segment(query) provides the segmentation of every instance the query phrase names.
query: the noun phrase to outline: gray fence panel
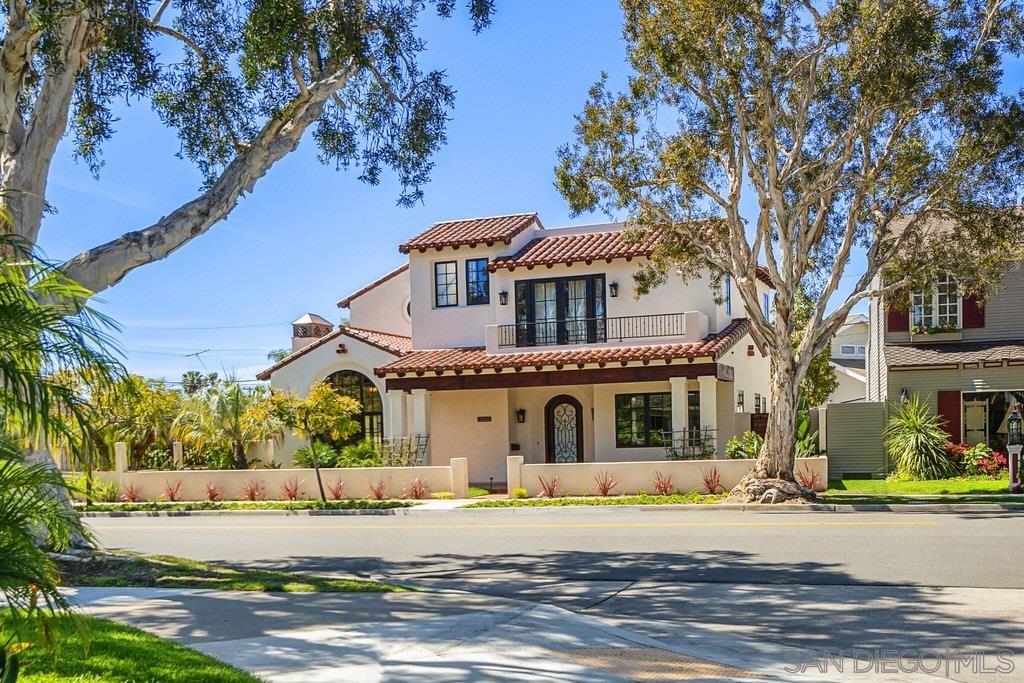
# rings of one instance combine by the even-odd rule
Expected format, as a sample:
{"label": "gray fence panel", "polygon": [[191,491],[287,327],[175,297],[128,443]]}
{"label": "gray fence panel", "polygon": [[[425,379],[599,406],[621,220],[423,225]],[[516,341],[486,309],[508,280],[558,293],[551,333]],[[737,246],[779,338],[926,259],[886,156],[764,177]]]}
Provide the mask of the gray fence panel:
{"label": "gray fence panel", "polygon": [[882,434],[886,419],[886,407],[884,403],[860,403],[830,404],[825,413],[827,432],[827,450],[830,480],[839,479],[846,475],[882,474],[888,469]]}

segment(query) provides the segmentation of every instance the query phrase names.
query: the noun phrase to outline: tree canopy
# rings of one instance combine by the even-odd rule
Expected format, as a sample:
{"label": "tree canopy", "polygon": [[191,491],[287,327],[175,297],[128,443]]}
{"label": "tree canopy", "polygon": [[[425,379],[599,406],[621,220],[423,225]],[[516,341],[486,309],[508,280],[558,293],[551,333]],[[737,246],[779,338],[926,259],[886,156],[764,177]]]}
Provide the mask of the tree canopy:
{"label": "tree canopy", "polygon": [[[622,0],[625,39],[632,74],[624,91],[616,93],[604,77],[592,89],[576,124],[576,140],[560,150],[555,181],[575,212],[599,208],[626,215],[634,228],[662,234],[656,256],[637,281],[641,292],[663,281],[666,272],[730,274],[751,322],[753,338],[772,359],[774,370],[766,447],[755,467],[756,478],[792,480],[794,408],[798,389],[813,358],[824,351],[854,305],[879,293],[884,271],[892,288],[914,287],[942,271],[956,275],[965,291],[982,291],[996,284],[1008,255],[1018,254],[1022,216],[1015,206],[1024,164],[1024,100],[1002,87],[1006,67],[1021,54],[1021,3],[990,0],[819,0]],[[776,290],[773,315],[765,315],[759,301],[755,268],[764,264]],[[814,304],[800,343],[792,346],[801,287]],[[863,254],[864,268],[848,269],[854,254]]]}
{"label": "tree canopy", "polygon": [[[339,168],[358,167],[360,180],[376,185],[389,170],[400,183],[399,202],[407,204],[419,200],[432,168],[431,156],[445,141],[445,129],[455,96],[442,71],[425,69],[419,62],[426,45],[417,31],[422,15],[429,10],[448,18],[456,12],[456,0],[311,0],[307,2],[194,0],[57,2],[53,0],[4,0],[0,56],[0,191],[15,221],[15,232],[35,244],[47,206],[46,184],[56,145],[68,129],[74,138],[75,154],[97,173],[103,164],[103,143],[115,133],[114,102],[143,100],[153,107],[165,125],[178,133],[181,156],[195,164],[206,180],[195,199],[171,211],[153,225],[130,231],[110,242],[85,251],[64,265],[67,274],[94,293],[109,287],[134,268],[162,258],[223,219],[274,163],[293,150],[310,127],[322,162]],[[491,21],[494,0],[467,0],[464,4],[475,32]]]}

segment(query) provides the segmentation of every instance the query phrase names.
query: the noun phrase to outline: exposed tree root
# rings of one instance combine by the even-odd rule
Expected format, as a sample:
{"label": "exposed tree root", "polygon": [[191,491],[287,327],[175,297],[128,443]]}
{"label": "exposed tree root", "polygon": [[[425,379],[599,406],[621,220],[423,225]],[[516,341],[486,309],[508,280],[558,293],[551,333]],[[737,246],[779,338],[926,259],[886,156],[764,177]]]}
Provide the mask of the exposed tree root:
{"label": "exposed tree root", "polygon": [[731,490],[725,502],[730,503],[753,503],[776,504],[780,503],[799,504],[804,504],[817,502],[818,498],[815,492],[795,482],[781,479],[767,479],[757,478],[752,474],[748,474]]}

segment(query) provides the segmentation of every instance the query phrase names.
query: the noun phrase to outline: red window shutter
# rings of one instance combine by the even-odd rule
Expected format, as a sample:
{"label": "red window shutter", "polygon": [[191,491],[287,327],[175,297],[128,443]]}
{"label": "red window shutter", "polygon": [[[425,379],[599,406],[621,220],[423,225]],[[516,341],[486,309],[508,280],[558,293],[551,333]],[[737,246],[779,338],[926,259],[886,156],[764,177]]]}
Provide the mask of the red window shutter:
{"label": "red window shutter", "polygon": [[962,408],[960,391],[939,391],[937,394],[938,415],[944,420],[945,424],[944,428],[950,436],[950,440],[956,443],[962,442],[961,422]]}
{"label": "red window shutter", "polygon": [[909,331],[909,311],[892,309],[887,312],[887,331],[892,332],[904,332]]}
{"label": "red window shutter", "polygon": [[962,328],[983,328],[985,325],[985,304],[984,300],[974,296],[965,296],[962,300],[962,313],[963,317]]}

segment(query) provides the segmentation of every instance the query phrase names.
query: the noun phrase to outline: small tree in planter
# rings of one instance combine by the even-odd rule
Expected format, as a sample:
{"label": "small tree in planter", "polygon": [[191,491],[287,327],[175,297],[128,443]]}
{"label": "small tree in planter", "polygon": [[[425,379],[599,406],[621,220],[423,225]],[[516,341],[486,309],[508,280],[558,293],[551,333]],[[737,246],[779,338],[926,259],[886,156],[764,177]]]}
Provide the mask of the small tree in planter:
{"label": "small tree in planter", "polygon": [[322,383],[313,386],[304,399],[290,398],[288,409],[290,426],[295,433],[308,441],[321,501],[326,502],[327,498],[322,480],[316,444],[343,439],[355,433],[360,428],[352,416],[360,409],[360,404],[352,398],[341,395],[328,385]]}

